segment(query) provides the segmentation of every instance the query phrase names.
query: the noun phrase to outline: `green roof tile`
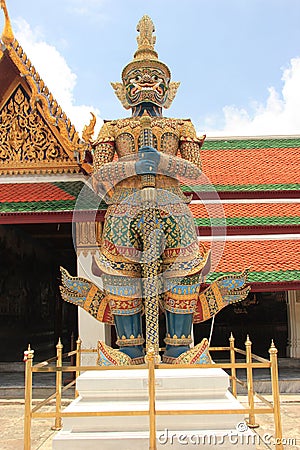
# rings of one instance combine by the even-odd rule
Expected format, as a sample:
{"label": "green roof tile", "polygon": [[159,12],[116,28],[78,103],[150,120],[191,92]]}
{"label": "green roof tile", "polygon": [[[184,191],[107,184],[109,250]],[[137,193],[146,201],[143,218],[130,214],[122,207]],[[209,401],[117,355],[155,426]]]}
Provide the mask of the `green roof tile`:
{"label": "green roof tile", "polygon": [[205,140],[202,149],[205,150],[220,150],[243,149],[273,148],[291,148],[300,147],[300,138],[289,138],[267,139],[227,139],[225,138],[221,140]]}
{"label": "green roof tile", "polygon": [[[285,282],[300,281],[300,270],[281,270],[277,271],[264,271],[266,272],[258,271],[254,271],[249,273],[248,280],[249,283],[261,282],[265,283],[272,282]],[[224,275],[236,275],[241,274],[236,272],[215,272],[209,274],[206,281],[210,283],[214,281],[218,278]]]}
{"label": "green roof tile", "polygon": [[300,190],[300,183],[298,184],[259,184],[237,185],[214,185],[212,188],[212,185],[202,185],[182,186],[182,190],[185,192],[210,192],[216,190],[220,192],[239,191],[269,191],[296,190]]}
{"label": "green roof tile", "polygon": [[104,202],[100,202],[99,198],[85,183],[78,181],[74,182],[54,182],[53,185],[73,196],[74,196],[74,200],[52,200],[21,202],[0,202],[0,213],[4,213],[47,212],[58,212],[73,211],[74,209],[82,211],[91,210],[104,210],[108,207]]}
{"label": "green roof tile", "polygon": [[300,217],[241,217],[225,218],[198,218],[194,219],[196,226],[205,226],[209,227],[214,226],[218,226],[218,227],[226,225],[227,226],[269,226],[300,225]]}

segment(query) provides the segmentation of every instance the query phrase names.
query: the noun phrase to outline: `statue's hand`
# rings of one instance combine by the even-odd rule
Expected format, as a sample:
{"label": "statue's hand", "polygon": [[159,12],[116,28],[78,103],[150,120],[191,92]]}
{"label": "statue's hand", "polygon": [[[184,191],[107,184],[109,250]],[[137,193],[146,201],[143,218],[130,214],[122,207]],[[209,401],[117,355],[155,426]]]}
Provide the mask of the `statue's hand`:
{"label": "statue's hand", "polygon": [[156,149],[146,146],[148,147],[143,147],[139,149],[138,155],[139,159],[135,164],[136,173],[139,175],[145,175],[149,174],[156,175],[160,159],[160,155],[158,151]]}

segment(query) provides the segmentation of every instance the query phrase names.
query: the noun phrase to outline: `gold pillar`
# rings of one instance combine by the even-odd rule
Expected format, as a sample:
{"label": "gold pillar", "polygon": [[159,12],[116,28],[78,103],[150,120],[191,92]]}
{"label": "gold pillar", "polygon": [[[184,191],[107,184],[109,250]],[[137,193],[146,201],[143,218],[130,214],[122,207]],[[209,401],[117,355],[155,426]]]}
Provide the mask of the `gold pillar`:
{"label": "gold pillar", "polygon": [[[81,340],[78,336],[78,338],[76,342],[76,365],[78,368],[81,364]],[[75,374],[76,383],[77,383],[77,379],[80,374],[79,370],[78,372],[77,370]],[[77,390],[77,384],[76,386],[75,393],[75,397],[76,399],[79,395],[78,391]]]}
{"label": "gold pillar", "polygon": [[63,347],[60,338],[56,347],[57,351],[57,356],[56,365],[57,369],[56,374],[56,410],[55,425],[51,428],[54,430],[60,430],[62,427],[61,408],[62,386],[62,351]]}
{"label": "gold pillar", "polygon": [[247,337],[245,344],[246,348],[246,352],[247,374],[247,379],[248,401],[250,410],[249,414],[248,425],[250,428],[254,428],[259,426],[255,423],[254,404],[254,396],[253,377],[252,366],[251,368],[252,360],[252,343],[249,338],[248,334]]}
{"label": "gold pillar", "polygon": [[282,430],[280,408],[279,382],[278,377],[278,364],[277,355],[278,351],[274,344],[273,339],[269,350],[271,366],[271,373],[272,393],[273,397],[274,419],[275,427],[276,449],[279,450],[283,450],[282,439]]}
{"label": "gold pillar", "polygon": [[[234,350],[235,337],[234,339],[232,332],[229,339],[230,347],[230,360],[231,364],[235,365],[235,348]],[[232,386],[232,393],[235,398],[237,397],[237,392],[236,373],[236,368],[234,367],[231,368]]]}
{"label": "gold pillar", "polygon": [[147,352],[146,359],[148,366],[148,380],[149,402],[149,450],[156,450],[156,421],[155,398],[155,351],[154,347],[149,347]]}
{"label": "gold pillar", "polygon": [[31,450],[31,425],[32,411],[31,413],[32,407],[32,369],[34,353],[31,349],[29,344],[27,351],[24,352],[25,370],[25,404],[24,427],[24,450]]}

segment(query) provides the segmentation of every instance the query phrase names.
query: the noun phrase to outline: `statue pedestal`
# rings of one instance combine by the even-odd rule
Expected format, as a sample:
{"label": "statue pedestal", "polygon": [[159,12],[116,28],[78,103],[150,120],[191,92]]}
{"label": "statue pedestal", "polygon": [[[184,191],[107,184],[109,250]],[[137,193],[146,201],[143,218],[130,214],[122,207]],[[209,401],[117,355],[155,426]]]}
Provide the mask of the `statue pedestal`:
{"label": "statue pedestal", "polygon": [[[238,431],[237,425],[244,421],[244,415],[233,412],[242,408],[241,404],[228,392],[229,376],[222,369],[200,369],[156,369],[156,410],[187,410],[212,409],[217,410],[228,409],[233,410],[232,414],[174,415],[156,416],[157,442],[157,449],[170,449],[195,448],[198,444],[204,449],[211,449],[213,445],[221,445],[223,449],[237,449],[244,445],[249,449],[255,449],[255,437],[249,429],[244,432]],[[75,417],[63,419],[63,429],[53,438],[53,450],[99,449],[104,450],[149,450],[149,416],[108,416],[106,417]],[[77,386],[80,396],[64,410],[71,412],[108,411],[148,411],[148,371],[145,369],[112,371],[108,370],[85,372],[77,378]]]}

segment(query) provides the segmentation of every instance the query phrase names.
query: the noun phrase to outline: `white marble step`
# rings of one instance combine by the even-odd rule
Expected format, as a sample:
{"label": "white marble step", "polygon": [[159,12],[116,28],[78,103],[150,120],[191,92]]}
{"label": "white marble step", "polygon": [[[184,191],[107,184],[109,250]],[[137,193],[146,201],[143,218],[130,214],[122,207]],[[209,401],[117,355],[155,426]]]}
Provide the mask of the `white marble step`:
{"label": "white marble step", "polygon": [[[149,420],[148,416],[123,416],[119,417],[103,416],[91,416],[87,417],[65,417],[63,420],[63,429],[68,431],[81,432],[86,431],[90,432],[105,431],[146,431],[149,426]],[[234,413],[232,414],[213,414],[170,415],[157,415],[157,429],[162,430],[166,428],[171,429],[212,429],[235,428],[238,423],[244,420],[244,414]],[[227,391],[223,398],[203,399],[185,399],[156,400],[156,411],[169,410],[179,411],[182,410],[210,410],[208,409],[222,410],[229,409],[234,410],[242,408],[241,404]],[[87,401],[79,397],[67,407],[64,411],[77,413],[99,411],[105,412],[118,411],[148,411],[148,400],[131,400],[99,401],[100,400]]]}
{"label": "white marble step", "polygon": [[[156,422],[158,449],[170,449],[194,448],[200,445],[204,450],[221,444],[223,450],[241,448],[240,441],[244,435],[239,435],[236,430],[237,425],[244,421],[244,415],[234,411],[243,409],[241,405],[228,391],[229,376],[221,369],[205,369],[201,368],[185,369],[159,369],[155,370],[156,380],[156,411],[203,410],[220,410],[217,414],[206,413],[202,414],[181,415],[171,414],[156,416]],[[149,416],[132,416],[63,417],[63,429],[53,439],[53,450],[99,449],[104,450],[148,450]],[[108,370],[84,372],[77,380],[77,386],[80,396],[63,411],[79,413],[97,411],[101,412],[124,411],[148,411],[148,369],[125,370]],[[203,444],[204,435],[210,440],[207,446]],[[222,414],[221,410],[233,410],[231,414]],[[172,433],[173,438],[166,439],[166,433]],[[246,445],[248,450],[256,447]],[[210,439],[217,439],[215,445]],[[253,436],[248,429],[246,433]],[[183,442],[185,438],[189,442]],[[230,437],[234,438],[232,443]]]}
{"label": "white marble step", "polygon": [[[185,399],[198,397],[217,398],[224,395],[228,388],[229,384],[229,376],[221,369],[200,369],[197,368],[193,369],[159,369],[155,370],[156,384],[156,399],[184,398]],[[119,399],[136,398],[144,399],[148,397],[148,373],[147,369],[125,370],[114,370],[89,371],[81,374],[77,381],[77,389],[83,398]]]}
{"label": "white marble step", "polygon": [[[204,450],[210,450],[215,447],[219,447],[223,450],[235,450],[243,448],[250,450],[256,449],[257,437],[252,431],[247,430],[243,433],[239,433],[234,429],[224,429],[222,430],[206,430],[205,432],[197,430],[185,430],[178,432],[167,431],[157,432],[156,437],[157,450],[176,450],[200,448]],[[149,450],[149,432],[109,432],[81,433],[61,432],[53,438],[53,450]]]}

